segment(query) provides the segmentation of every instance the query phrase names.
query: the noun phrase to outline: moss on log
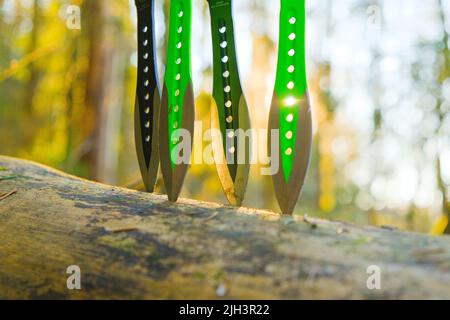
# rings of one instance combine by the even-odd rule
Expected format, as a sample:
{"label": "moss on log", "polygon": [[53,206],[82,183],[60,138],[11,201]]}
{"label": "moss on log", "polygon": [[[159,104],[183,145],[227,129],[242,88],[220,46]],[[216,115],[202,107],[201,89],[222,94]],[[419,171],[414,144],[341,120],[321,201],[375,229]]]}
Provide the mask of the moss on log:
{"label": "moss on log", "polygon": [[[168,203],[165,196],[149,194],[86,181],[34,163],[0,156],[0,298],[13,299],[49,298],[66,299],[144,298],[163,299],[202,299],[243,298],[278,299],[341,298],[348,299],[379,298],[450,298],[450,238],[424,235],[299,217],[282,217],[271,212],[241,208],[237,209],[215,204],[183,199],[177,204]],[[82,290],[67,290],[68,265],[78,265],[81,269]],[[371,265],[378,265],[381,271],[381,290],[367,289],[367,268]]]}

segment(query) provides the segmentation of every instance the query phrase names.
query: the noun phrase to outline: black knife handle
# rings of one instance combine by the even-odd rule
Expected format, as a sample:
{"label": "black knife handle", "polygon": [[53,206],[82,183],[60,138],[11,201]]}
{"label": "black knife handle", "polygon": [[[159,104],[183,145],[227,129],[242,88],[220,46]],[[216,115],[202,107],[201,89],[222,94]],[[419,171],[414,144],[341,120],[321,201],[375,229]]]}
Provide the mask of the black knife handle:
{"label": "black knife handle", "polygon": [[157,75],[157,69],[154,26],[154,0],[136,0],[138,27],[138,64],[137,87],[136,92],[139,111],[139,116],[144,157],[147,167],[149,166],[153,152],[153,139],[158,139],[152,133],[154,128],[160,119],[154,117],[154,103],[155,94],[159,94],[159,83]]}

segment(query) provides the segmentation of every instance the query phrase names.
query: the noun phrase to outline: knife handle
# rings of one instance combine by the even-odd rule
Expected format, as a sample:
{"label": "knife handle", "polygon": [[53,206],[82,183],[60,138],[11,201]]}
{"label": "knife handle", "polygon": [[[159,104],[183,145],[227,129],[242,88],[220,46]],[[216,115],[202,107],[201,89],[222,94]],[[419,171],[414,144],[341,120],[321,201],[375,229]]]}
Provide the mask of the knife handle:
{"label": "knife handle", "polygon": [[232,15],[232,0],[209,0],[211,16],[211,26],[213,50],[213,96],[218,107],[219,117],[222,131],[239,129],[239,103],[243,94],[239,74],[235,42],[234,29],[234,25]]}
{"label": "knife handle", "polygon": [[282,157],[281,161],[286,177],[288,181],[293,166],[294,154],[299,150],[295,150],[296,146],[296,140],[302,138],[297,136],[297,126],[299,119],[299,108],[302,104],[301,101],[306,99],[307,89],[306,63],[305,52],[305,0],[281,0],[279,43],[278,62],[275,86],[275,93],[279,100],[280,118],[280,147],[282,151]]}
{"label": "knife handle", "polygon": [[238,134],[242,131],[235,131],[241,129],[245,130],[249,129],[248,109],[241,86],[235,42],[234,25],[232,14],[232,0],[208,0],[210,9],[211,19],[211,27],[213,51],[213,96],[217,110],[217,118],[221,132],[223,148],[229,167],[230,173],[234,181],[236,177],[238,167],[239,159],[245,159],[239,153],[243,153],[247,154],[249,150],[239,150]]}
{"label": "knife handle", "polygon": [[168,113],[168,134],[171,139],[170,144],[170,157],[173,170],[177,161],[173,157],[176,153],[176,146],[179,141],[177,130],[182,127],[183,119],[183,106],[188,87],[192,83],[191,62],[191,21],[192,5],[191,0],[171,0],[170,10],[168,47],[166,72],[164,82],[167,91]]}
{"label": "knife handle", "polygon": [[137,23],[138,57],[136,95],[135,118],[135,136],[138,159],[145,186],[148,191],[153,191],[154,185],[156,181],[159,162],[158,137],[158,133],[160,93],[157,72],[156,52],[154,34],[154,0],[135,0],[137,11]]}
{"label": "knife handle", "polygon": [[277,94],[281,96],[294,95],[298,97],[302,96],[305,92],[307,88],[305,45],[305,0],[281,0],[280,26],[279,37],[278,65],[277,69],[276,86]]}
{"label": "knife handle", "polygon": [[279,50],[276,82],[269,116],[268,131],[268,149],[272,159],[272,179],[277,200],[283,214],[293,214],[296,204],[301,193],[310,164],[312,145],[312,126],[311,107],[307,85],[306,76],[305,45],[305,28],[306,24],[305,9],[305,0],[281,0]]}

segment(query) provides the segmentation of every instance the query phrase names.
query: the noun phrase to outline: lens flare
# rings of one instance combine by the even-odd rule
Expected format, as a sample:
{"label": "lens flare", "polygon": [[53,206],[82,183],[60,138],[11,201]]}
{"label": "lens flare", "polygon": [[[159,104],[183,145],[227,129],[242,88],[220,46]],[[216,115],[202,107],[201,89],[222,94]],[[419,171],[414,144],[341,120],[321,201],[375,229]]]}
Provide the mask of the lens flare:
{"label": "lens flare", "polygon": [[288,107],[291,107],[297,104],[298,101],[299,100],[292,96],[291,96],[284,98],[284,105]]}

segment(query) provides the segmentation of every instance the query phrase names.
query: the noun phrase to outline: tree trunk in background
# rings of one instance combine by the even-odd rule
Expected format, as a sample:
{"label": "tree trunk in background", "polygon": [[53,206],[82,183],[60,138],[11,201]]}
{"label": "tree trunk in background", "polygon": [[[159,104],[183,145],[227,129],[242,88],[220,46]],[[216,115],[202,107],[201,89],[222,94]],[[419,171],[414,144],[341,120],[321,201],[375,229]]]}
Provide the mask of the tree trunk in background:
{"label": "tree trunk in background", "polygon": [[[249,5],[250,9],[254,14],[254,20],[251,25],[252,45],[251,72],[245,81],[248,92],[246,96],[249,107],[252,128],[260,132],[267,129],[269,114],[274,88],[276,74],[278,55],[278,48],[271,36],[267,21],[271,18],[263,0],[253,0]],[[260,177],[255,184],[251,183],[251,178],[246,195],[246,202],[262,208],[269,208],[278,209],[278,205],[273,192],[273,188],[272,177],[268,175],[261,175],[261,169],[266,166],[261,164],[259,162],[251,167],[250,175]],[[264,151],[267,144],[267,134],[258,135],[257,144],[258,150],[263,149]],[[266,79],[263,81],[254,81],[254,79]]]}
{"label": "tree trunk in background", "polygon": [[127,56],[120,50],[111,50],[111,70],[109,79],[107,81],[107,96],[102,111],[103,115],[101,120],[105,123],[100,127],[100,139],[102,142],[99,148],[99,152],[101,167],[97,171],[97,180],[111,184],[117,184],[117,174],[119,154],[119,147],[121,122],[123,98],[124,90],[119,90],[122,86],[124,82]]}
{"label": "tree trunk in background", "polygon": [[[450,201],[447,196],[444,199],[444,212],[449,219],[450,219]],[[448,223],[446,228],[444,232],[445,234],[449,235],[450,233],[450,223]]]}
{"label": "tree trunk in background", "polygon": [[106,110],[105,102],[107,89],[106,86],[111,68],[111,49],[107,42],[106,21],[106,2],[101,0],[89,0],[84,2],[85,9],[84,11],[87,22],[87,31],[86,35],[89,48],[89,62],[86,80],[85,101],[86,106],[85,121],[85,125],[87,130],[86,151],[82,157],[82,161],[88,168],[90,178],[99,181],[104,177],[103,169],[104,159],[104,148],[109,147],[105,145],[105,127],[107,123],[105,116]]}
{"label": "tree trunk in background", "polygon": [[[449,44],[450,38],[449,33],[447,30],[447,19],[442,0],[438,0],[439,13],[442,27],[443,34],[442,43],[443,49],[442,51],[444,63],[443,68],[438,76],[439,85],[442,89],[442,85],[450,76],[450,51]],[[447,186],[442,175],[441,151],[439,150],[436,158],[437,168],[436,167],[438,186],[440,191],[441,191],[443,199],[443,214],[447,216],[447,217],[450,222],[450,205],[449,200],[447,196]],[[444,124],[444,120],[446,113],[443,109],[443,104],[444,102],[442,97],[439,97],[438,101],[437,110],[440,122],[440,125],[437,130],[436,135],[438,138],[442,136],[441,130]],[[445,230],[445,234],[450,234],[450,224],[449,222]]]}
{"label": "tree trunk in background", "polygon": [[334,107],[331,98],[331,93],[328,86],[321,85],[325,81],[329,83],[331,75],[331,65],[325,61],[317,64],[314,76],[311,79],[311,93],[314,103],[313,102],[317,131],[314,146],[314,155],[317,160],[317,166],[315,178],[316,184],[316,205],[319,210],[325,213],[329,213],[336,209],[336,193],[335,160],[332,151],[332,145],[336,132],[334,121]]}
{"label": "tree trunk in background", "polygon": [[[320,60],[316,62],[316,67],[313,71],[314,73],[309,77],[310,81],[310,93],[312,101],[314,120],[314,126],[316,130],[313,146],[313,155],[316,159],[317,168],[310,174],[314,174],[314,179],[311,179],[315,185],[315,205],[317,210],[326,213],[330,213],[336,209],[336,192],[335,161],[331,146],[334,136],[336,133],[334,121],[335,106],[332,100],[332,93],[330,87],[330,82],[332,66],[329,61],[329,57],[333,54],[327,45],[323,44],[318,52],[322,52],[323,56]],[[324,39],[330,39],[333,32],[333,2],[328,0],[326,4],[326,8],[323,14],[327,17],[324,22],[320,36]]]}
{"label": "tree trunk in background", "polygon": [[[30,76],[25,96],[24,107],[24,111],[32,114],[32,109],[33,99],[35,95],[39,79],[39,72],[35,61],[29,64],[29,70]],[[41,16],[41,10],[39,6],[39,0],[35,0],[33,8],[33,26],[28,51],[27,53],[30,54],[34,52],[38,47],[38,40],[40,28]]]}
{"label": "tree trunk in background", "polygon": [[[22,108],[23,119],[33,119],[33,103],[40,77],[40,70],[36,62],[31,62],[28,67],[29,73],[29,79],[24,93],[23,110]],[[33,28],[31,32],[31,36],[28,48],[26,54],[29,55],[36,51],[39,46],[38,42],[41,25],[42,16],[41,15],[41,9],[39,5],[39,0],[34,0],[32,19]],[[35,121],[24,121],[20,124],[22,125],[23,143],[26,148],[30,148],[35,135]]]}
{"label": "tree trunk in background", "polygon": [[4,0],[0,0],[0,54],[2,54],[0,57],[0,69],[3,69],[3,63],[7,64],[7,60],[3,60],[4,56],[2,55],[5,54],[5,57],[7,52],[3,52],[4,50],[8,50],[8,47],[4,41],[7,42],[3,39],[5,39],[5,24],[3,20],[4,19],[3,15],[3,11],[2,11]]}
{"label": "tree trunk in background", "polygon": [[[254,79],[266,79],[268,74],[275,70],[277,66],[267,62],[277,60],[277,47],[267,34],[262,35],[253,32],[253,43],[252,72],[247,80],[248,94],[247,98],[249,106],[255,106],[255,108],[250,108],[253,129],[260,131],[267,128],[269,109],[273,92],[273,86],[271,86],[269,81],[254,81]],[[261,176],[261,183],[257,184],[258,189],[251,192],[247,192],[247,199],[254,195],[258,197],[262,195],[262,202],[258,204],[264,208],[276,208],[275,199],[273,195],[273,188],[271,176]],[[260,175],[261,170],[263,166],[259,163],[252,166],[252,174],[256,176]],[[261,135],[258,139],[259,148],[267,144],[266,135]],[[256,199],[250,199],[250,202],[257,203]]]}
{"label": "tree trunk in background", "polygon": [[66,113],[67,121],[66,134],[67,138],[66,151],[66,158],[63,166],[67,172],[68,171],[72,170],[78,160],[76,157],[76,151],[74,150],[77,125],[74,118],[74,113],[76,110],[75,93],[77,81],[79,74],[78,65],[79,67],[79,49],[81,41],[80,40],[81,38],[79,33],[71,36],[67,41],[67,45],[68,49],[66,55],[66,62],[68,75],[66,78]]}
{"label": "tree trunk in background", "polygon": [[[443,210],[443,214],[446,215],[450,222],[450,202],[447,195],[447,190],[442,174],[442,165],[440,157],[438,157],[437,160],[436,166],[438,183],[439,189],[442,193],[443,199],[442,206]],[[445,229],[444,233],[446,234],[450,234],[450,223],[448,223]]]}

